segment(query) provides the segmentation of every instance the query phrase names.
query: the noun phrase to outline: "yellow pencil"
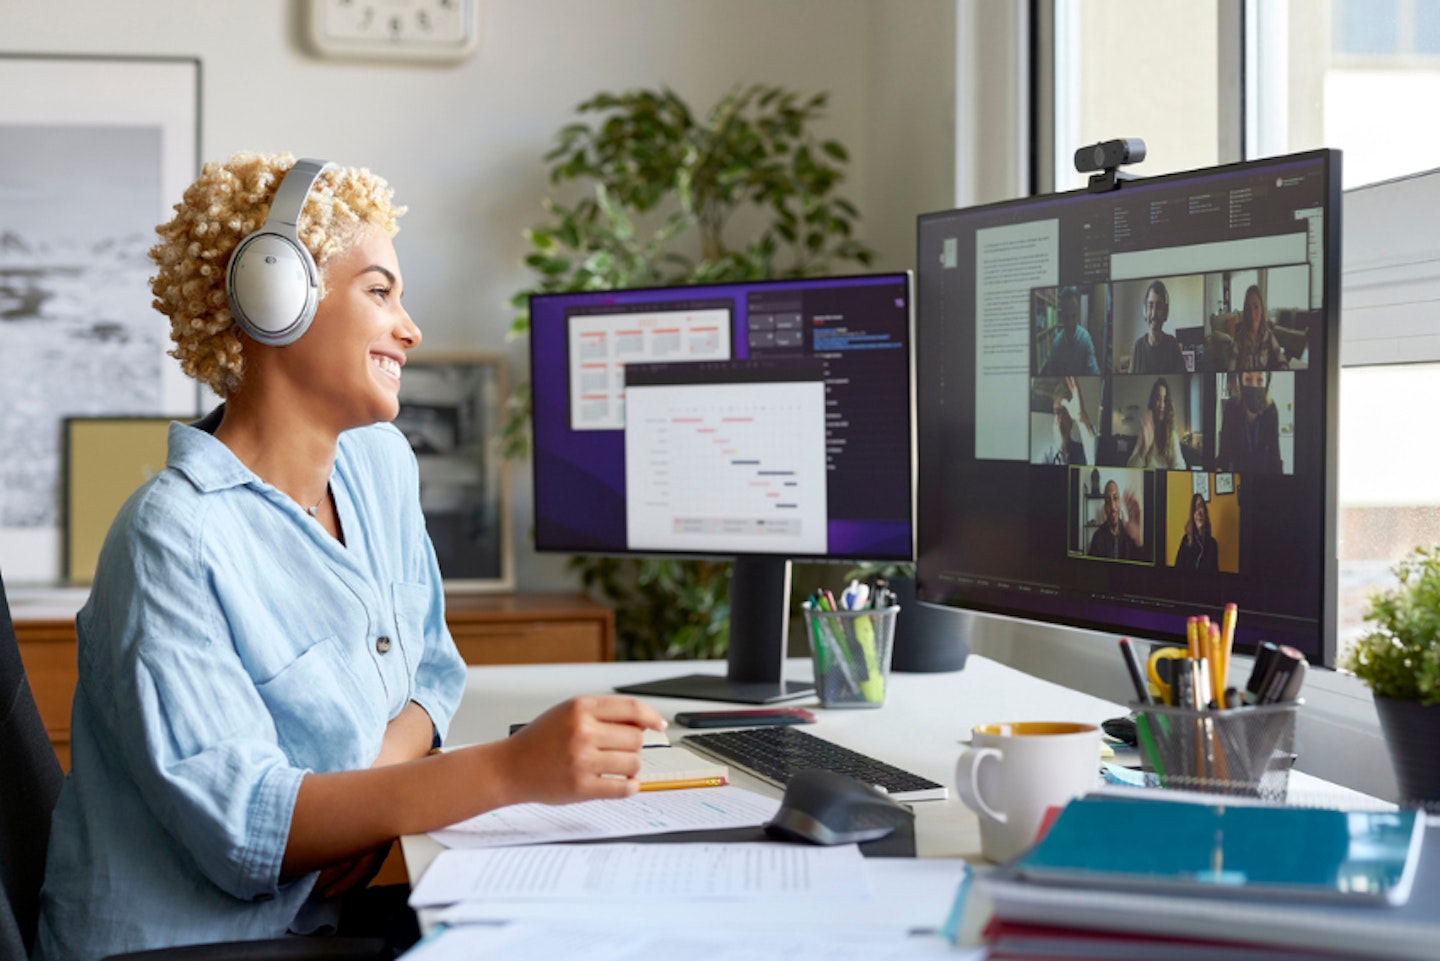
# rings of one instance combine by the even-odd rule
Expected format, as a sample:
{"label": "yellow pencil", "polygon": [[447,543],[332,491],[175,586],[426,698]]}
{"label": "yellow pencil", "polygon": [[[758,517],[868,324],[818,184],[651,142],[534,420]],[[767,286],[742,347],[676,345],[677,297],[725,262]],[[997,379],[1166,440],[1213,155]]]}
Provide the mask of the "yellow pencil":
{"label": "yellow pencil", "polygon": [[722,786],[728,783],[726,777],[708,777],[684,780],[652,781],[641,783],[639,790],[643,792],[652,791]]}
{"label": "yellow pencil", "polygon": [[1219,708],[1224,708],[1225,662],[1225,653],[1222,647],[1220,626],[1212,623],[1210,627],[1208,643],[1208,652],[1211,680],[1211,698]]}
{"label": "yellow pencil", "polygon": [[1238,609],[1236,603],[1226,603],[1224,610],[1221,642],[1222,664],[1222,685],[1228,684],[1228,670],[1233,647],[1234,634],[1238,615]]}

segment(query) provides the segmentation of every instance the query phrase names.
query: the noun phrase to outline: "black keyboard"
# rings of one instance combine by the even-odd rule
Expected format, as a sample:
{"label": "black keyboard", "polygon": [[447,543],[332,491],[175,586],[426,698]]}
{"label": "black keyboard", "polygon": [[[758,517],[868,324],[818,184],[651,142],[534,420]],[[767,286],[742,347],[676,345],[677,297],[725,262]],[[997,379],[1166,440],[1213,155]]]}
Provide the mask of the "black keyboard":
{"label": "black keyboard", "polygon": [[734,765],[770,783],[783,787],[800,770],[819,769],[846,774],[864,783],[881,787],[894,799],[903,801],[944,800],[949,793],[944,785],[792,727],[760,727],[741,730],[685,735],[680,740],[681,744],[726,763]]}

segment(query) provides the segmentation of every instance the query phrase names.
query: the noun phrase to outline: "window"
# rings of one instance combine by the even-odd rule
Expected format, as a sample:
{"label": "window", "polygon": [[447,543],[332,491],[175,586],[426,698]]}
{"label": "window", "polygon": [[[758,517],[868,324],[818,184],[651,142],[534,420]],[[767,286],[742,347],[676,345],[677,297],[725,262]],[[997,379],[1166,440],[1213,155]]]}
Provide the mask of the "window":
{"label": "window", "polygon": [[1251,157],[1331,146],[1344,150],[1345,186],[1349,188],[1440,166],[1440,130],[1424,120],[1421,106],[1440,99],[1440,0],[1289,0],[1252,2],[1246,28],[1254,34],[1252,71],[1256,77],[1249,149]]}
{"label": "window", "polygon": [[1139,137],[1147,143],[1147,157],[1136,173],[1157,174],[1217,164],[1218,95],[1217,0],[1152,0],[1140,4],[1122,0],[1055,0],[1055,128],[1054,183],[1059,191],[1083,186],[1088,176],[1075,172],[1073,157],[1079,147],[1119,138]]}
{"label": "window", "polygon": [[[1115,137],[1142,136],[1150,154],[1133,172],[1143,175],[1328,146],[1342,149],[1346,190],[1440,168],[1440,127],[1427,121],[1425,107],[1440,100],[1440,0],[1157,0],[1141,5],[1117,0],[1050,0],[1047,24],[1053,50],[1053,102],[1041,91],[1041,116],[1053,109],[1053,147],[1044,158],[1038,181],[1062,190],[1084,185],[1072,164],[1075,148]],[[1440,454],[1429,463],[1424,423],[1440,392],[1440,273],[1428,252],[1398,252],[1397,282],[1365,303],[1348,293],[1343,300],[1345,334],[1340,399],[1340,645],[1361,631],[1368,595],[1391,582],[1394,563],[1415,546],[1440,542]],[[1355,343],[1354,333],[1395,344],[1387,355]],[[1243,131],[1233,144],[1226,139],[1226,117],[1243,118]],[[1403,246],[1405,231],[1392,231],[1379,240]],[[1347,275],[1361,251],[1346,247]]]}

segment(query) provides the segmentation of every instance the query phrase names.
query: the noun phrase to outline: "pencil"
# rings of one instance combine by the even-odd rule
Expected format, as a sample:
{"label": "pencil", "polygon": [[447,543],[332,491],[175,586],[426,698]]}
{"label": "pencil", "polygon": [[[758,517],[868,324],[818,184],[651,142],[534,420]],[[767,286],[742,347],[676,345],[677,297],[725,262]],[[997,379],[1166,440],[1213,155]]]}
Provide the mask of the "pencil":
{"label": "pencil", "polygon": [[642,782],[639,789],[643,792],[664,790],[696,788],[722,786],[728,784],[727,777],[706,777],[693,779]]}
{"label": "pencil", "polygon": [[1223,624],[1221,641],[1222,667],[1222,688],[1228,684],[1228,670],[1233,647],[1234,634],[1238,615],[1238,607],[1234,602],[1225,604],[1223,619]]}
{"label": "pencil", "polygon": [[1222,647],[1221,632],[1219,625],[1211,623],[1208,641],[1208,653],[1210,674],[1211,696],[1217,708],[1223,709],[1225,705],[1223,695],[1226,680],[1225,653]]}

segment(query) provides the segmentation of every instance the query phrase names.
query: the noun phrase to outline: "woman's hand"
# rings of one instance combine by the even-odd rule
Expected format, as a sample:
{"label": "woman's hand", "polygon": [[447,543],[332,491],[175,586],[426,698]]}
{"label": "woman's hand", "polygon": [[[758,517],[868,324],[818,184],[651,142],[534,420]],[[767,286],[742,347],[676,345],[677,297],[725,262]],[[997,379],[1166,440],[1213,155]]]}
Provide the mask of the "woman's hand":
{"label": "woman's hand", "polygon": [[1153,448],[1155,441],[1155,430],[1154,417],[1152,411],[1146,409],[1141,416],[1140,422],[1141,432],[1140,449],[1147,453]]}
{"label": "woman's hand", "polygon": [[508,790],[520,801],[559,804],[592,799],[627,797],[637,792],[644,729],[664,730],[666,723],[658,712],[634,698],[611,695],[577,697],[549,709],[501,744]]}
{"label": "woman's hand", "polygon": [[379,871],[391,848],[391,842],[354,859],[333,865],[322,870],[313,889],[314,893],[325,899],[337,897],[351,890],[365,887]]}

